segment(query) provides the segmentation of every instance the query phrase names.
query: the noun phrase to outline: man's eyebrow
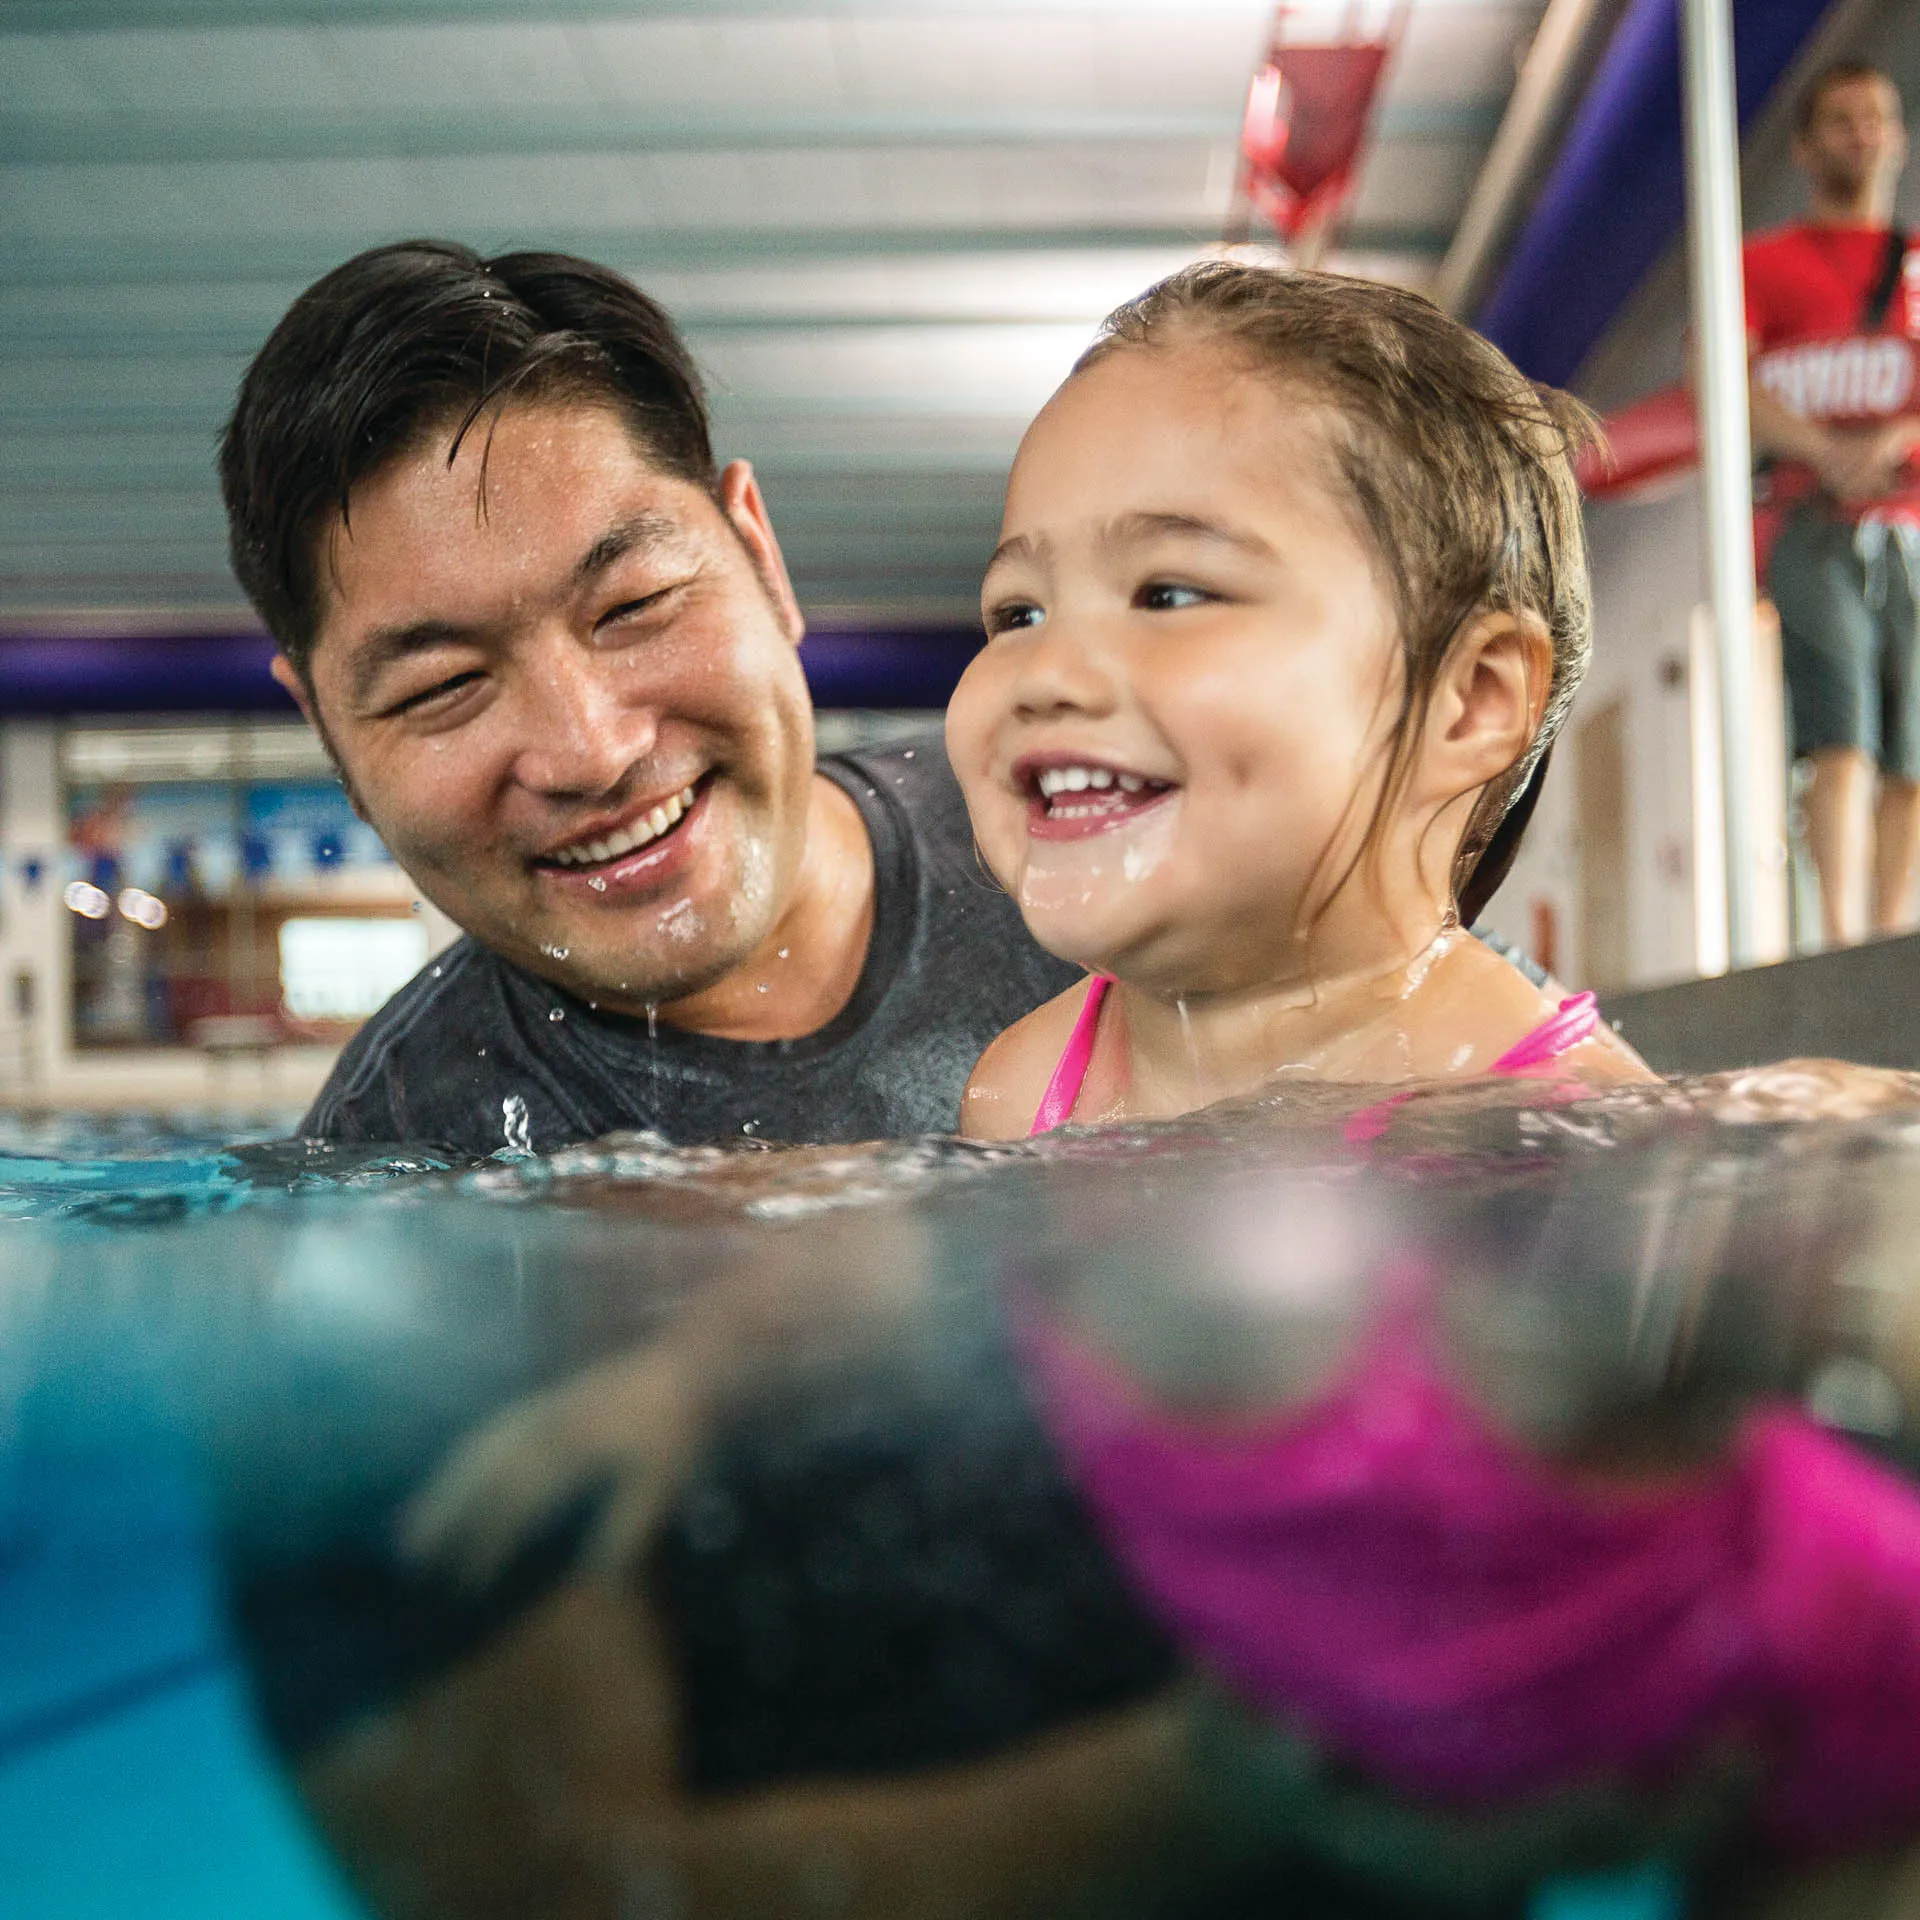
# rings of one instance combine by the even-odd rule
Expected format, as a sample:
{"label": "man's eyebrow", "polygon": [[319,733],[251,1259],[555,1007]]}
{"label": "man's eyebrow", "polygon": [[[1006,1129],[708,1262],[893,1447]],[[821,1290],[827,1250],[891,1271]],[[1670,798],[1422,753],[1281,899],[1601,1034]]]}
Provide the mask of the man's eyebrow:
{"label": "man's eyebrow", "polygon": [[376,628],[366,636],[354,658],[350,676],[350,695],[355,706],[364,706],[372,696],[380,676],[393,665],[409,657],[444,646],[473,643],[482,637],[479,629],[446,621],[425,620],[392,627]]}
{"label": "man's eyebrow", "polygon": [[681,536],[685,530],[674,516],[644,509],[607,530],[587,551],[573,569],[572,584],[576,587],[587,585],[598,575],[636,548],[663,545]]}
{"label": "man's eyebrow", "polygon": [[1203,539],[1223,544],[1259,559],[1275,559],[1275,550],[1257,534],[1205,517],[1180,513],[1139,511],[1122,515],[1107,524],[1101,534],[1101,545],[1116,547],[1166,535]]}

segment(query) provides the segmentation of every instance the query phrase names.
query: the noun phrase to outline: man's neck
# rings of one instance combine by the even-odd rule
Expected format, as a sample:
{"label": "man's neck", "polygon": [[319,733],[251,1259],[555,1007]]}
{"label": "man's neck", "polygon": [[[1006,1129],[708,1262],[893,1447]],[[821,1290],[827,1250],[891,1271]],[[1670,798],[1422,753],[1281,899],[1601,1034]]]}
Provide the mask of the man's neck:
{"label": "man's neck", "polygon": [[1868,182],[1852,193],[1836,193],[1815,188],[1810,196],[1808,224],[1836,228],[1888,228],[1892,223],[1896,182],[1889,180],[1884,182]]}
{"label": "man's neck", "polygon": [[839,786],[816,774],[810,792],[805,846],[793,889],[770,934],[744,962],[707,988],[659,1007],[659,1020],[673,1027],[718,1038],[762,1042],[806,1037],[830,1023],[849,1003],[865,965],[874,921],[875,867],[871,840],[856,805]]}

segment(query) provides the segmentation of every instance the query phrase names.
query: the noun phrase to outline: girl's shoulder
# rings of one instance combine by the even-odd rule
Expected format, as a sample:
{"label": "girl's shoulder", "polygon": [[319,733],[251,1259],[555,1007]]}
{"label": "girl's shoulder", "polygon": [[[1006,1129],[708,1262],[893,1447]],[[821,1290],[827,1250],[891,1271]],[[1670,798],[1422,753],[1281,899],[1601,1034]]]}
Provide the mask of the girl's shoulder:
{"label": "girl's shoulder", "polygon": [[[1461,957],[1473,977],[1481,1011],[1501,1053],[1553,1024],[1570,1003],[1569,989],[1549,975],[1536,982],[1506,956],[1473,942]],[[1594,1020],[1587,1036],[1557,1052],[1541,1069],[1556,1077],[1571,1077],[1597,1085],[1657,1079],[1634,1049],[1602,1017]]]}
{"label": "girl's shoulder", "polygon": [[973,1070],[963,1095],[959,1131],[965,1137],[1002,1140],[1026,1138],[1083,1007],[1091,984],[1091,975],[1049,1000],[1001,1033],[984,1051]]}

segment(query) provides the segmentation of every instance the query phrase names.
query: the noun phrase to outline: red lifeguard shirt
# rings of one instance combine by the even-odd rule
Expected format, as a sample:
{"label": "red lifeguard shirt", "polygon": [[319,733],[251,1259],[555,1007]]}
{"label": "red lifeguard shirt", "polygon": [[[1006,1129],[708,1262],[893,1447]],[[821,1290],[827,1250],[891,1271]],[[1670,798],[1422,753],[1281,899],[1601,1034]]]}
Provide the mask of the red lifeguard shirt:
{"label": "red lifeguard shirt", "polygon": [[[1860,327],[1865,307],[1885,265],[1888,228],[1797,224],[1752,239],[1744,250],[1747,322],[1761,384],[1802,417],[1864,422],[1920,412],[1920,271],[1920,247],[1910,246],[1881,327],[1868,335]],[[1920,468],[1910,461],[1905,483],[1887,498],[1859,509],[1920,521]],[[1817,483],[1808,469],[1783,462],[1774,469],[1774,498],[1783,502],[1813,491]]]}

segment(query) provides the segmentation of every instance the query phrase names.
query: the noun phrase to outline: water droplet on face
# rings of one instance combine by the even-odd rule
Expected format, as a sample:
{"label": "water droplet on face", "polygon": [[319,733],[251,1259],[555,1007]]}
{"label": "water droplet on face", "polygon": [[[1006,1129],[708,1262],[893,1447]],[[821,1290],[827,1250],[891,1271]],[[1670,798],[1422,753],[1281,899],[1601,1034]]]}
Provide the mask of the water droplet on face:
{"label": "water droplet on face", "polygon": [[784,961],[790,956],[790,949],[785,946],[777,950],[777,958]]}
{"label": "water droplet on face", "polygon": [[543,954],[553,959],[563,961],[568,958],[570,949],[542,942],[540,950]]}
{"label": "water droplet on face", "polygon": [[556,1023],[565,1019],[565,1010],[557,1006],[549,1010],[548,1020]]}
{"label": "water droplet on face", "polygon": [[770,991],[769,983],[764,981],[756,983],[756,993],[765,994]]}
{"label": "water droplet on face", "polygon": [[590,889],[599,892],[606,891],[607,881],[601,876],[592,876],[588,882]]}

